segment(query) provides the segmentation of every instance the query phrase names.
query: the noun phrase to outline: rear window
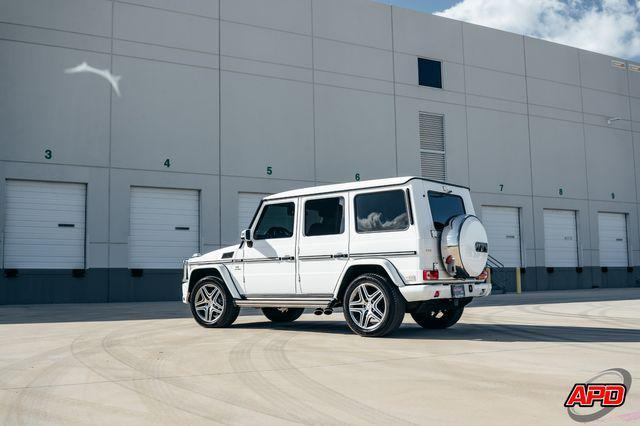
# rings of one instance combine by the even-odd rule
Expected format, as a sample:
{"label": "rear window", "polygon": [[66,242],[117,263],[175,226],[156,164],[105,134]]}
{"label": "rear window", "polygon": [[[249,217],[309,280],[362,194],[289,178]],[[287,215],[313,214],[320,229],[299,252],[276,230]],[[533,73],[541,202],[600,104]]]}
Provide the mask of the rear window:
{"label": "rear window", "polygon": [[356,231],[360,233],[369,232],[397,231],[407,229],[409,224],[405,194],[403,190],[393,190],[391,191],[378,192],[358,195],[354,199],[356,218]]}
{"label": "rear window", "polygon": [[429,191],[428,193],[430,208],[436,230],[441,231],[447,224],[450,219],[456,216],[466,213],[463,199],[458,195]]}

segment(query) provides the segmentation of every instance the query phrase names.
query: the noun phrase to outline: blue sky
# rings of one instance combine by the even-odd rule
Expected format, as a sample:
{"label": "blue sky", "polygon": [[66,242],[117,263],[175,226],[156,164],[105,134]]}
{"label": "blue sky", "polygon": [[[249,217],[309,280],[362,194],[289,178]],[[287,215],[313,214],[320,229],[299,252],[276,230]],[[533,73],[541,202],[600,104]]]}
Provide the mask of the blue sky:
{"label": "blue sky", "polygon": [[640,11],[636,0],[376,0],[378,2],[436,14],[464,21],[548,40],[629,60],[640,62]]}

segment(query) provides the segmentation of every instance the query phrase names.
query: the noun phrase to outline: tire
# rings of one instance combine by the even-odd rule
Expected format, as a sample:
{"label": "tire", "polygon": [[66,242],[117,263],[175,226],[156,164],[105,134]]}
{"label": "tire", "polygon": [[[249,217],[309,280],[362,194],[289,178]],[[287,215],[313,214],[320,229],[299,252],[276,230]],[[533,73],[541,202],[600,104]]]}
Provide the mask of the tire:
{"label": "tire", "polygon": [[415,322],[425,329],[444,329],[452,326],[458,322],[462,315],[465,307],[452,307],[447,309],[434,310],[423,313],[410,313]]}
{"label": "tire", "polygon": [[358,335],[366,337],[381,337],[396,331],[402,323],[405,313],[405,301],[396,286],[384,277],[376,274],[363,274],[350,283],[345,292],[343,300],[343,311],[345,319],[350,329]]}
{"label": "tire", "polygon": [[240,308],[235,305],[232,297],[223,281],[217,277],[209,276],[201,279],[196,283],[191,293],[190,304],[191,311],[194,318],[199,325],[208,328],[222,328],[230,326],[238,316]]}
{"label": "tire", "polygon": [[302,314],[304,310],[303,308],[262,308],[263,314],[270,320],[275,323],[285,323],[292,322],[299,318]]}

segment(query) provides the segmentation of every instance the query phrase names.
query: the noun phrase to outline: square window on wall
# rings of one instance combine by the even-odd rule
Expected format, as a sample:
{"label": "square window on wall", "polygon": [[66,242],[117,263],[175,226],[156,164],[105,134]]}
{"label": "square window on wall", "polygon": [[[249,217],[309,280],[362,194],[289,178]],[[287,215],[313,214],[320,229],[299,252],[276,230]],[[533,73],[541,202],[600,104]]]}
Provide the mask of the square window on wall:
{"label": "square window on wall", "polygon": [[418,58],[418,75],[419,85],[437,88],[442,88],[442,66],[440,61],[422,58]]}

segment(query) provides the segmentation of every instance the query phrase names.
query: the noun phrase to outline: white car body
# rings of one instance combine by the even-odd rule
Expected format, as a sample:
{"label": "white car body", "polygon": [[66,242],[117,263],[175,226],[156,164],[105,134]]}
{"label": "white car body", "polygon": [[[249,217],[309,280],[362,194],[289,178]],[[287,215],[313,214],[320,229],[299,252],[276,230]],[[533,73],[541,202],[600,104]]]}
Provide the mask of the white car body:
{"label": "white car body", "polygon": [[[341,296],[346,286],[357,276],[368,271],[382,275],[396,286],[409,306],[434,299],[453,300],[452,287],[456,284],[462,284],[463,294],[457,285],[455,298],[465,298],[465,304],[475,297],[489,296],[492,285],[487,281],[485,272],[479,276],[455,277],[450,267],[445,264],[441,237],[442,229],[437,229],[432,212],[430,198],[452,200],[454,204],[464,206],[464,214],[474,216],[475,212],[468,188],[414,177],[401,177],[298,189],[268,196],[260,204],[247,233],[252,239],[239,244],[192,257],[184,262],[182,289],[183,302],[189,303],[192,289],[198,279],[213,275],[223,280],[236,306],[328,309],[341,304]],[[325,219],[310,227],[304,213],[308,201],[325,199],[325,203],[339,205],[344,217],[341,232],[328,235],[306,235],[315,225],[324,226]],[[384,193],[374,197],[360,197],[361,206],[376,205],[370,200],[382,197],[399,197],[402,192],[406,205],[406,217],[402,215],[382,223],[380,214],[375,212],[366,217],[356,218],[356,197],[363,194]],[[294,229],[290,237],[259,238],[257,225],[268,206],[275,204],[271,211],[284,210],[292,217]],[[485,253],[470,253],[483,272],[486,261],[487,240],[478,247]],[[272,226],[265,235],[286,234]],[[400,223],[404,223],[401,229],[386,230]],[[376,229],[364,233],[362,229]]]}

